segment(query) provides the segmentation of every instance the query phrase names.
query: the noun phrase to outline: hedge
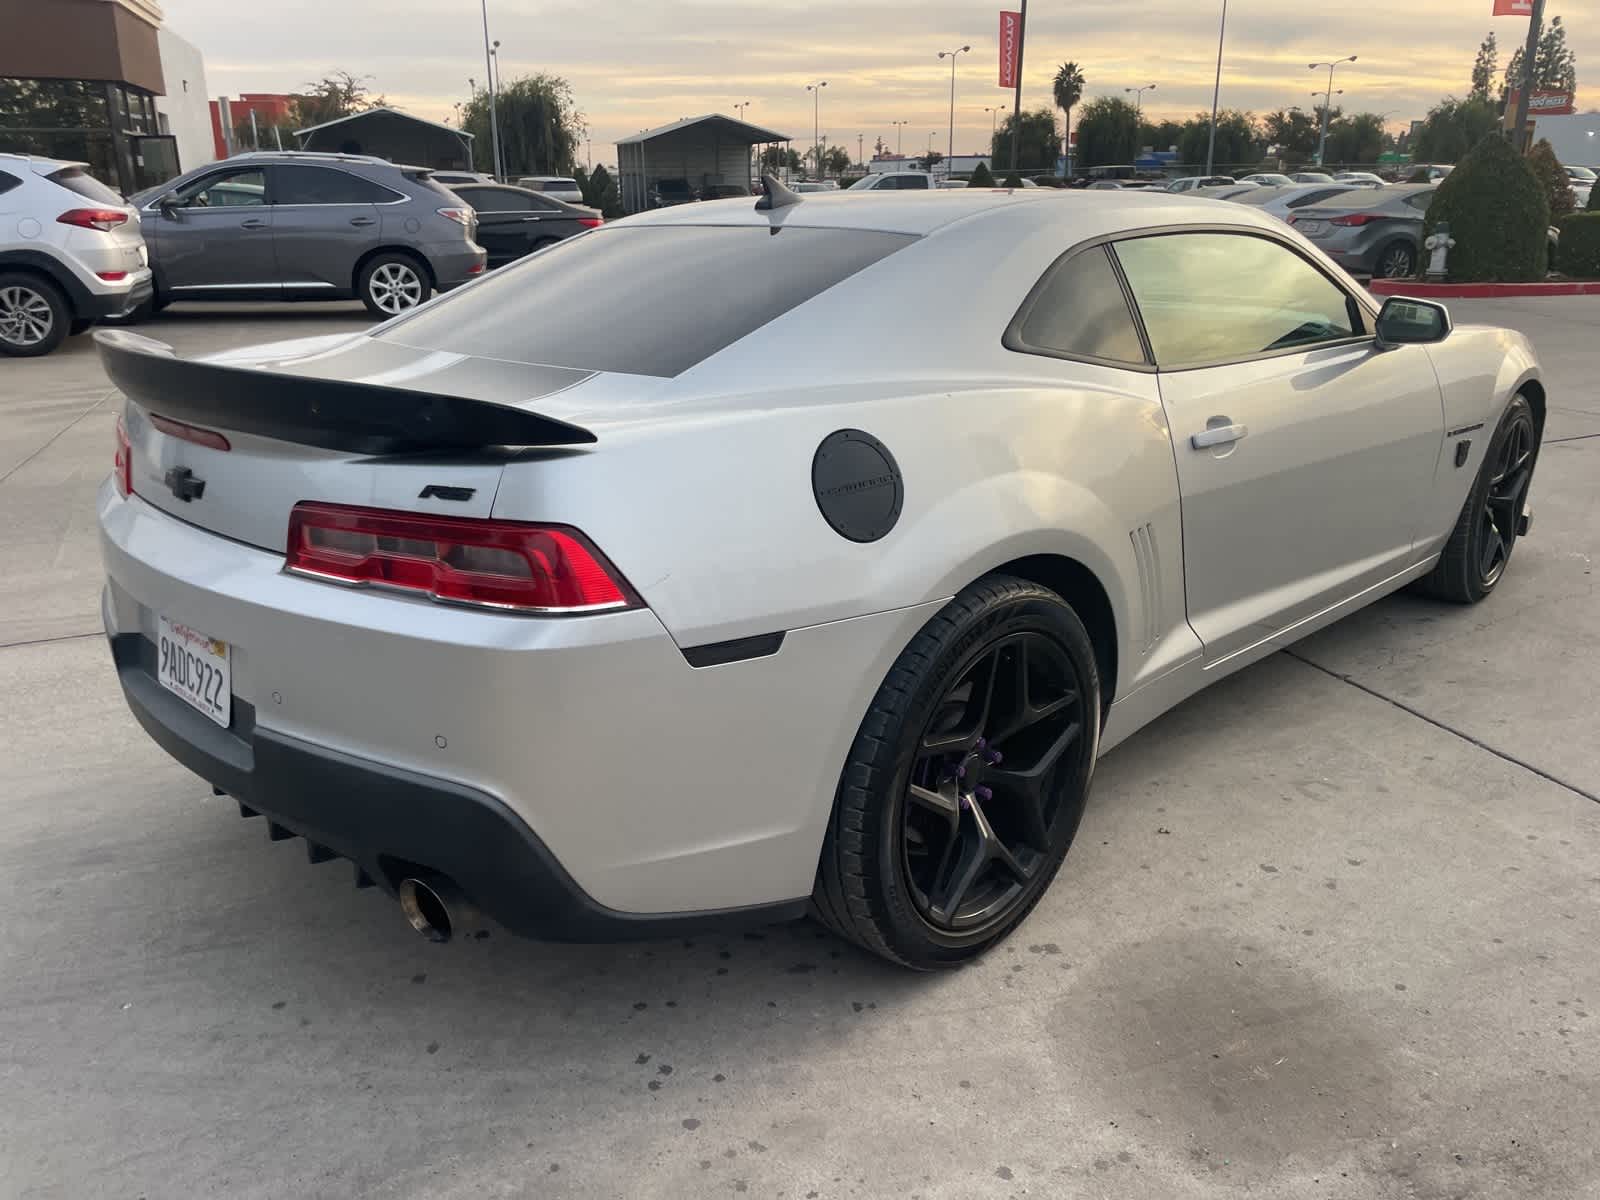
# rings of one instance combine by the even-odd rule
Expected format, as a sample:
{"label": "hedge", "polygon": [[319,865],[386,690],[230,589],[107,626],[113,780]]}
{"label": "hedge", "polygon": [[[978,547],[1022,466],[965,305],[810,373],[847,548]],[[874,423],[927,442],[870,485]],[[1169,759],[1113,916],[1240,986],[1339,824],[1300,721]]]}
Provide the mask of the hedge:
{"label": "hedge", "polygon": [[1527,159],[1496,131],[1479,142],[1439,184],[1424,220],[1424,238],[1431,236],[1438,224],[1447,222],[1456,245],[1448,255],[1448,277],[1451,282],[1525,282],[1541,280],[1547,271],[1549,206],[1544,185]]}
{"label": "hedge", "polygon": [[1558,223],[1561,218],[1573,212],[1575,207],[1571,181],[1559,161],[1548,139],[1540,139],[1528,154],[1528,160],[1545,189],[1549,206],[1551,224]]}
{"label": "hedge", "polygon": [[1559,222],[1560,237],[1558,254],[1559,268],[1565,275],[1582,278],[1600,278],[1600,210],[1565,215]]}

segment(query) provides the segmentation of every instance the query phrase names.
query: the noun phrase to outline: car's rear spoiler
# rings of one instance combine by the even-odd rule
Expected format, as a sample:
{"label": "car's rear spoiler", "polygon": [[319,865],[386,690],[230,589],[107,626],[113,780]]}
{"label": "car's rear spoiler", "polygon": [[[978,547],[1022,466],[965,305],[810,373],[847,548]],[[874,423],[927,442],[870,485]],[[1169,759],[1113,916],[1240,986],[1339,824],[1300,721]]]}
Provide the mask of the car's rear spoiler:
{"label": "car's rear spoiler", "polygon": [[227,429],[315,447],[371,455],[498,446],[561,446],[594,443],[596,435],[578,426],[499,403],[370,384],[326,379],[178,358],[168,344],[121,330],[101,329],[94,336],[111,382],[141,407],[181,422]]}

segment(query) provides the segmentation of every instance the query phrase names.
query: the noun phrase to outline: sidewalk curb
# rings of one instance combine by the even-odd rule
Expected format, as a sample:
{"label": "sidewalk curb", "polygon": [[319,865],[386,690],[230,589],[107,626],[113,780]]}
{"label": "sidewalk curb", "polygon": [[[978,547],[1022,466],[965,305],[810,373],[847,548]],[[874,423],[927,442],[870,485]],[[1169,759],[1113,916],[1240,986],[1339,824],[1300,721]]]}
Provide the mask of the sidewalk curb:
{"label": "sidewalk curb", "polygon": [[1376,296],[1400,295],[1418,298],[1501,298],[1600,295],[1600,280],[1521,283],[1435,283],[1389,279],[1373,279],[1367,289]]}

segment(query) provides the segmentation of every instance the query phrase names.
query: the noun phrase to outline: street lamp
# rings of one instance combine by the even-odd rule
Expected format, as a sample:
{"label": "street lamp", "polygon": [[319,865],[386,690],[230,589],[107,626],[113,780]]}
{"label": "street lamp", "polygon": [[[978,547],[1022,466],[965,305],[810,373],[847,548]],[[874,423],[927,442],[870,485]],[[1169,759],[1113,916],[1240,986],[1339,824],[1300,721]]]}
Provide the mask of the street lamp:
{"label": "street lamp", "polygon": [[895,120],[890,123],[897,127],[896,157],[902,157],[902,149],[903,127],[910,122],[906,120]]}
{"label": "street lamp", "polygon": [[827,80],[814,82],[807,85],[807,91],[812,93],[814,97],[814,149],[818,178],[822,175],[821,164],[820,133],[819,117],[820,107],[820,89],[827,86]]}
{"label": "street lamp", "polygon": [[982,111],[991,114],[991,128],[992,140],[997,130],[997,116],[999,109],[991,106],[985,106]]}
{"label": "street lamp", "polygon": [[[947,57],[950,59],[951,71],[949,115],[949,138],[947,154],[947,160],[953,160],[953,143],[956,59],[960,53],[972,51],[969,44],[952,50],[939,52],[938,56],[941,60]],[[947,171],[951,168],[947,164]]]}
{"label": "street lamp", "polygon": [[1158,86],[1154,82],[1140,87],[1124,89],[1125,94],[1136,94],[1136,114],[1142,118],[1142,93],[1147,90],[1153,90]]}
{"label": "street lamp", "polygon": [[746,111],[752,102],[746,101],[735,103],[731,106],[740,112],[740,119],[744,121]]}
{"label": "street lamp", "polygon": [[1320,62],[1308,64],[1308,69],[1317,70],[1326,67],[1328,71],[1328,81],[1325,95],[1317,160],[1317,165],[1322,167],[1324,160],[1328,123],[1328,113],[1331,106],[1332,87],[1334,71],[1337,66],[1347,62],[1354,63],[1357,58],[1356,54],[1329,62]]}
{"label": "street lamp", "polygon": [[[493,169],[497,177],[501,177],[500,158],[500,141],[498,131],[497,115],[492,56],[495,52],[491,49],[487,13],[487,0],[480,0],[483,26],[489,107]],[[495,48],[500,43],[494,42]]]}

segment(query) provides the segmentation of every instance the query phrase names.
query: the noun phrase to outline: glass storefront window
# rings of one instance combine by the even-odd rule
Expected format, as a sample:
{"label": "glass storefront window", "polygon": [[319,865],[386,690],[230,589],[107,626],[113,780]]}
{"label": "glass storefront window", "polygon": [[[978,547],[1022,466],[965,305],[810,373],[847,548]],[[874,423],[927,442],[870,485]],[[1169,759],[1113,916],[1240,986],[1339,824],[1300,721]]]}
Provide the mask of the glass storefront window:
{"label": "glass storefront window", "polygon": [[0,128],[106,129],[110,124],[104,84],[92,81],[0,78]]}

